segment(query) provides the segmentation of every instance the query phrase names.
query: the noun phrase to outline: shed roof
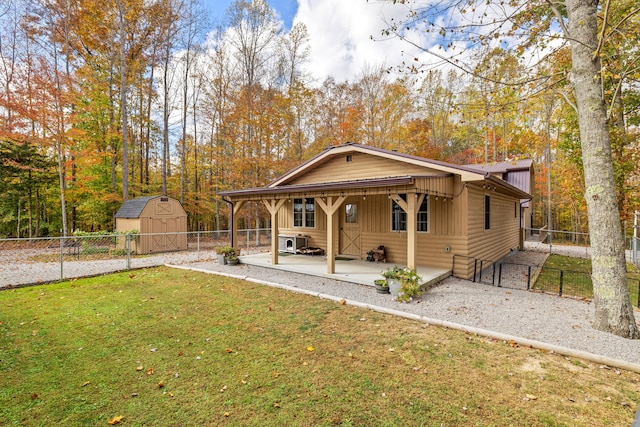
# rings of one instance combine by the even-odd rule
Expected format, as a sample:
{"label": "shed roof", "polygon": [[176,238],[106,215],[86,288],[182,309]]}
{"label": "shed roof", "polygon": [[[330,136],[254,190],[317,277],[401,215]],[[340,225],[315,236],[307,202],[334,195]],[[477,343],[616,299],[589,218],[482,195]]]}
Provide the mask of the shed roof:
{"label": "shed roof", "polygon": [[146,197],[141,197],[124,201],[124,202],[116,214],[114,218],[139,218],[142,212],[146,206],[149,201],[160,196],[144,196]]}

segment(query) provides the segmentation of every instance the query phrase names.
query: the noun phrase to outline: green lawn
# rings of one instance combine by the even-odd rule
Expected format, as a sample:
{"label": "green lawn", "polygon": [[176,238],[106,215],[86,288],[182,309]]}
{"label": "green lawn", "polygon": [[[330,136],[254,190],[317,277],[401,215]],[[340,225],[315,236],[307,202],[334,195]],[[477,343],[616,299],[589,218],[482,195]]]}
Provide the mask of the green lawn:
{"label": "green lawn", "polygon": [[[593,298],[593,288],[590,275],[591,269],[591,260],[589,259],[564,256],[552,254],[547,259],[542,270],[533,287],[535,289],[553,293],[559,293],[560,273],[560,269],[564,272],[562,278],[563,284],[562,295],[591,299]],[[632,263],[627,263],[627,276],[631,303],[638,308],[638,294],[639,290],[640,272]]]}
{"label": "green lawn", "polygon": [[631,425],[640,396],[640,374],[603,368],[596,364],[382,314],[243,281],[168,268],[157,268],[0,292],[0,425],[41,426],[101,426],[121,416],[119,425],[136,426],[298,426],[626,426]]}

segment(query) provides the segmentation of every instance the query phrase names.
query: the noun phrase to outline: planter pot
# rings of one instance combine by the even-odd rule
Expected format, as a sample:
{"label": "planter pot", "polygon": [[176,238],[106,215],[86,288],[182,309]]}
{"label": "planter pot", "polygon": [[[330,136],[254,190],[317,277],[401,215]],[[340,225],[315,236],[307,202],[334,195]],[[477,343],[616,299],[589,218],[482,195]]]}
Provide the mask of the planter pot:
{"label": "planter pot", "polygon": [[389,286],[389,290],[392,295],[395,296],[399,293],[401,285],[401,283],[399,279],[387,279],[387,282]]}
{"label": "planter pot", "polygon": [[226,259],[226,264],[231,265],[236,265],[240,262],[239,261],[236,257],[236,259]]}
{"label": "planter pot", "polygon": [[390,292],[389,287],[384,286],[376,285],[376,292],[380,294],[389,294]]}
{"label": "planter pot", "polygon": [[390,293],[389,288],[386,283],[386,280],[375,280],[374,282],[376,290],[377,293],[382,294],[388,294]]}
{"label": "planter pot", "polygon": [[218,254],[217,256],[217,260],[218,264],[223,265],[227,264],[227,260],[225,256],[221,254]]}

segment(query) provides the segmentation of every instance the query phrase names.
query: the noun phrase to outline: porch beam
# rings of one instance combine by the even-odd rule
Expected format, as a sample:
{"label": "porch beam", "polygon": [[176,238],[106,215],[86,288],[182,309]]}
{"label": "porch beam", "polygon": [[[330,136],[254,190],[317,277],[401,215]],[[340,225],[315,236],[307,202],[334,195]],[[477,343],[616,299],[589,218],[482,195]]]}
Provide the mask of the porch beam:
{"label": "porch beam", "polygon": [[263,204],[265,205],[271,216],[271,259],[272,265],[277,265],[279,262],[278,256],[279,256],[278,240],[279,228],[278,219],[279,221],[279,211],[284,204],[287,199],[282,199],[278,200],[263,200]]}
{"label": "porch beam", "polygon": [[337,224],[335,221],[335,214],[346,199],[346,197],[342,196],[334,198],[333,196],[328,196],[325,203],[320,197],[316,201],[320,207],[325,212],[327,219],[327,274],[335,274],[335,236],[334,223]]}

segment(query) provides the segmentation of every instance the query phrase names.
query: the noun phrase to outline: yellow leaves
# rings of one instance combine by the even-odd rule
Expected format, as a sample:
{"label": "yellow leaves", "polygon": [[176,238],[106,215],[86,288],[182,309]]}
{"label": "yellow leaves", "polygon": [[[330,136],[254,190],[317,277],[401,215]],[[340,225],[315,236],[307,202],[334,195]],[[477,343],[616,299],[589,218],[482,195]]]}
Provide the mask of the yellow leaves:
{"label": "yellow leaves", "polygon": [[136,367],[136,371],[141,371],[145,368],[141,365]]}
{"label": "yellow leaves", "polygon": [[83,387],[85,387],[91,383],[90,381],[87,381],[83,383],[82,386]]}
{"label": "yellow leaves", "polygon": [[310,346],[307,347],[307,351],[312,352],[316,349],[314,347],[310,345]]}
{"label": "yellow leaves", "polygon": [[341,299],[340,302],[341,305],[346,305],[346,301],[345,299]]}
{"label": "yellow leaves", "polygon": [[115,425],[120,423],[125,418],[122,416],[116,416],[112,418],[108,421],[109,426],[110,425]]}

